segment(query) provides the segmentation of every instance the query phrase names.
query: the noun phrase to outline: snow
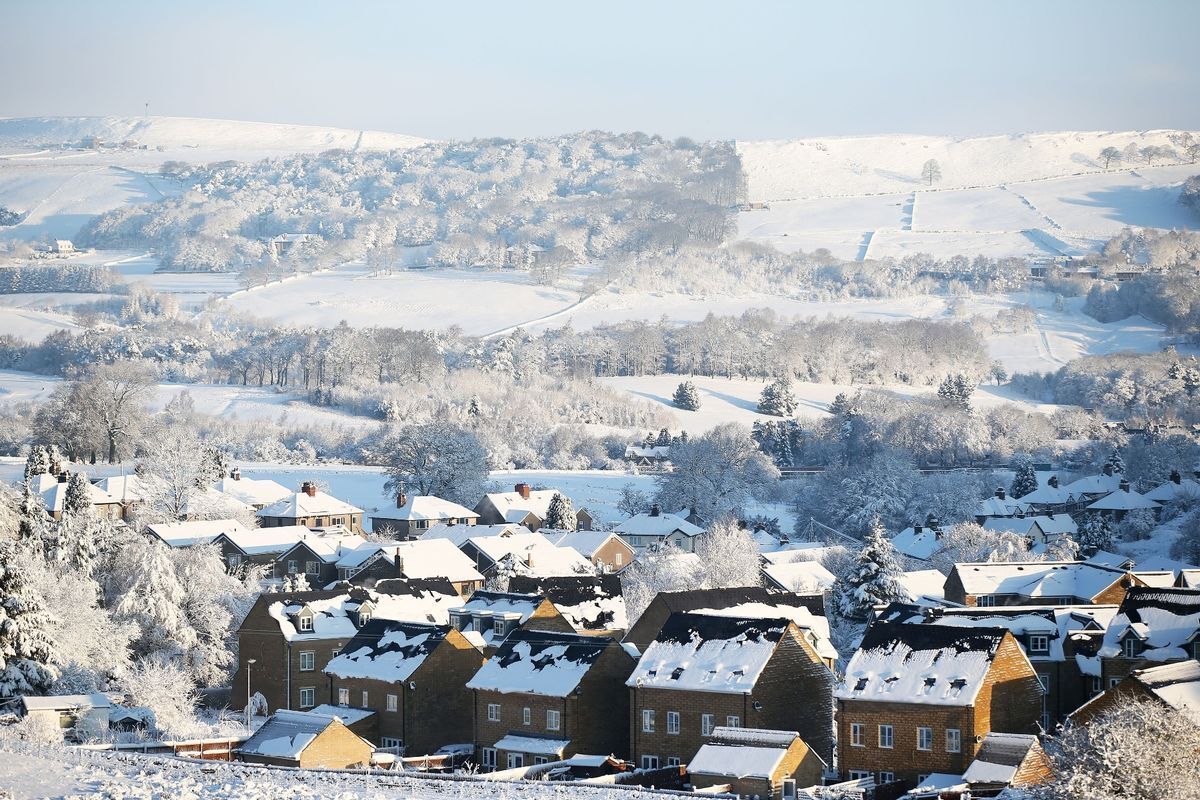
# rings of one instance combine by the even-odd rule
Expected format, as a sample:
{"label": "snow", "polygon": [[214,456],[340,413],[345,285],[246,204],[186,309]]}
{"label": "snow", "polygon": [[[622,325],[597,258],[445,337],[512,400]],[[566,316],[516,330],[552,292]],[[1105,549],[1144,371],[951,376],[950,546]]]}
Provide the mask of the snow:
{"label": "snow", "polygon": [[377,713],[369,709],[354,708],[338,706],[327,704],[323,704],[310,709],[307,713],[336,717],[344,724],[348,726],[366,719]]}
{"label": "snow", "polygon": [[108,697],[100,693],[85,694],[58,695],[48,696],[21,696],[21,702],[26,710],[48,710],[52,711],[89,708],[100,709],[107,709],[113,707]]}
{"label": "snow", "polygon": [[246,555],[281,554],[301,542],[316,536],[310,528],[300,525],[252,529],[233,529],[224,532],[226,538]]}
{"label": "snow", "polygon": [[620,539],[618,534],[610,531],[580,530],[578,531],[565,532],[551,540],[553,544],[559,547],[570,547],[586,557],[591,558],[611,539],[615,538]]}
{"label": "snow", "polygon": [[298,759],[303,751],[323,732],[336,721],[336,717],[300,711],[278,710],[239,749],[240,753],[287,759]]}
{"label": "snow", "polygon": [[831,641],[829,623],[826,617],[814,614],[806,607],[801,605],[791,606],[781,602],[777,604],[747,602],[720,608],[699,608],[688,613],[707,616],[727,617],[737,619],[757,619],[767,621],[782,618],[790,619],[800,630],[809,634],[810,642],[821,658],[836,660],[839,656]]}
{"label": "snow", "polygon": [[221,520],[193,520],[178,522],[149,524],[148,530],[171,547],[186,547],[209,542],[221,534],[232,534],[231,539],[236,538],[245,541],[254,534],[238,521],[231,519]]}
{"label": "snow", "polygon": [[676,514],[661,512],[657,514],[651,513],[641,513],[620,523],[615,529],[618,534],[627,537],[653,537],[660,538],[677,533],[692,537],[702,534],[705,530]]}
{"label": "snow", "polygon": [[394,683],[406,681],[444,639],[450,629],[446,627],[373,619],[342,648],[342,652],[328,663],[324,672],[345,679],[368,679]]}
{"label": "snow", "polygon": [[260,480],[243,477],[237,478],[225,477],[218,481],[213,488],[250,506],[259,507],[268,505],[283,498],[291,492],[288,488],[270,479]]}
{"label": "snow", "polygon": [[669,618],[656,638],[646,649],[636,668],[626,683],[632,687],[663,688],[708,692],[737,693],[752,691],[760,675],[772,656],[789,623],[788,619],[742,619],[677,612]]}
{"label": "snow", "polygon": [[1118,489],[1093,503],[1086,508],[1090,511],[1103,510],[1131,510],[1160,508],[1160,504],[1147,498],[1135,491],[1124,489]]}
{"label": "snow", "polygon": [[445,578],[452,582],[481,582],[484,578],[475,568],[473,562],[448,539],[431,539],[407,542],[383,543],[367,542],[343,553],[338,562],[338,568],[352,569],[363,564],[376,553],[382,553],[394,563],[398,564],[403,576],[410,579]]}
{"label": "snow", "polygon": [[304,491],[294,492],[289,496],[263,508],[257,514],[261,517],[300,518],[335,515],[349,515],[363,513],[362,509],[345,502],[327,493],[318,490],[311,495]]}
{"label": "snow", "polygon": [[768,563],[763,568],[764,574],[772,581],[788,591],[809,591],[820,592],[831,591],[838,579],[818,561],[795,561],[784,563]]}
{"label": "snow", "polygon": [[1173,708],[1183,712],[1200,724],[1200,663],[1192,660],[1140,670],[1135,673],[1135,678],[1164,702]]}
{"label": "snow", "polygon": [[570,744],[570,740],[514,734],[508,734],[497,741],[494,747],[499,750],[537,755],[556,756],[561,756],[564,750]]}
{"label": "snow", "polygon": [[936,569],[905,571],[899,577],[899,582],[912,600],[917,601],[923,598],[938,600],[944,598],[944,587],[946,576]]}
{"label": "snow", "polygon": [[787,753],[787,748],[728,745],[705,743],[688,763],[688,772],[736,778],[758,778],[771,779]]}
{"label": "snow", "polygon": [[1035,598],[1078,598],[1088,601],[1123,577],[1124,571],[1095,564],[1075,562],[984,562],[982,563],[958,563],[956,570],[967,595],[1007,594]]}
{"label": "snow", "polygon": [[512,633],[466,685],[468,689],[494,691],[504,693],[520,693],[551,697],[566,697],[576,690],[580,682],[613,641],[603,637],[519,630]]}
{"label": "snow", "polygon": [[409,496],[402,507],[378,512],[372,515],[372,519],[401,520],[417,521],[422,520],[435,520],[442,521],[450,519],[457,519],[461,521],[478,518],[479,514],[456,503],[433,496],[418,496]]}

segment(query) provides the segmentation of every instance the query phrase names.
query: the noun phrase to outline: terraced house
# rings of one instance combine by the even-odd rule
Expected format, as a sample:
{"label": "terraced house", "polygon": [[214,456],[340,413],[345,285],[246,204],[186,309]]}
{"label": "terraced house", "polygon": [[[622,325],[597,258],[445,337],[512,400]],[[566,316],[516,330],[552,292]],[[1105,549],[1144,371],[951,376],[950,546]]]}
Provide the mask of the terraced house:
{"label": "terraced house", "polygon": [[1102,680],[1105,688],[1114,687],[1134,671],[1159,664],[1200,659],[1200,589],[1172,588],[1139,588],[1129,590],[1108,628],[1100,654]]}
{"label": "terraced house", "polygon": [[1059,562],[989,562],[956,564],[945,582],[945,599],[959,605],[978,606],[1119,604],[1130,586],[1145,586],[1144,581],[1129,571],[1092,562],[1063,561]]}

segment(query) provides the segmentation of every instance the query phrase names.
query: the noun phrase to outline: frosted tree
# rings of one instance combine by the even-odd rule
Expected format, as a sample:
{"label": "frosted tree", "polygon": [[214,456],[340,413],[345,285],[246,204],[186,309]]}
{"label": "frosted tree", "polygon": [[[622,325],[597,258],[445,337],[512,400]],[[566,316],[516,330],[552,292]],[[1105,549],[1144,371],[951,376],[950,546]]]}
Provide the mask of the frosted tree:
{"label": "frosted tree", "polygon": [[835,602],[844,616],[850,619],[865,620],[875,606],[906,599],[908,595],[900,580],[902,573],[898,555],[888,539],[882,525],[876,522],[867,534],[863,548],[858,554],[856,566],[846,582],[839,582],[835,590]]}
{"label": "frosted tree", "polygon": [[64,458],[57,444],[52,444],[47,447],[47,467],[49,474],[56,475],[61,474],[64,470]]}
{"label": "frosted tree", "polygon": [[662,428],[654,441],[654,446],[659,447],[669,447],[672,443],[672,438],[668,428]]}
{"label": "frosted tree", "polygon": [[1016,455],[1009,461],[1017,466],[1013,481],[1010,487],[1010,495],[1014,498],[1020,498],[1038,489],[1038,480],[1032,459],[1026,455]]}
{"label": "frosted tree", "polygon": [[1172,545],[1170,551],[1171,557],[1194,564],[1200,564],[1200,511],[1192,511],[1178,523],[1179,533],[1178,537]]}
{"label": "frosted tree", "polygon": [[923,165],[921,171],[921,177],[930,187],[934,181],[941,181],[942,175],[939,163],[934,159],[929,159]]}
{"label": "frosted tree", "polygon": [[392,493],[404,491],[420,495],[431,495],[473,507],[482,494],[488,471],[485,450],[473,432],[449,422],[430,422],[402,427],[391,436],[385,447],[389,478],[385,487]]}
{"label": "frosted tree", "polygon": [[723,588],[761,585],[760,567],[761,561],[758,548],[749,530],[739,527],[736,520],[728,515],[717,520],[696,542],[696,553],[700,559],[706,574],[705,583],[709,588]]}
{"label": "frosted tree", "polygon": [[42,694],[50,688],[58,674],[53,666],[54,646],[49,634],[49,621],[43,598],[37,593],[21,568],[16,547],[11,542],[0,542],[0,697],[12,697],[25,694]]}
{"label": "frosted tree", "polygon": [[197,482],[197,487],[204,490],[228,475],[230,470],[230,464],[228,456],[224,450],[212,444],[207,444],[203,448],[198,471]]}
{"label": "frosted tree", "polygon": [[685,553],[671,544],[641,553],[621,574],[622,593],[626,604],[628,619],[631,626],[637,620],[656,595],[662,592],[679,591],[690,589],[705,588],[705,571],[693,554]]}
{"label": "frosted tree", "polygon": [[573,531],[578,527],[577,517],[570,499],[560,493],[555,493],[548,507],[547,514],[543,524],[546,529]]}
{"label": "frosted tree", "polygon": [[965,410],[969,409],[970,399],[974,390],[974,386],[966,376],[960,373],[953,375],[947,375],[939,386],[937,393],[940,398],[948,404]]}
{"label": "frosted tree", "polygon": [[674,447],[672,451],[673,471],[658,476],[656,501],[665,509],[695,509],[702,519],[714,519],[725,513],[740,511],[751,498],[765,496],[777,483],[779,471],[758,448],[745,427],[734,423],[725,423],[700,436]]}
{"label": "frosted tree", "polygon": [[928,560],[932,566],[947,574],[959,563],[996,562],[1027,562],[1043,560],[1042,556],[1031,551],[1029,540],[1025,537],[1009,531],[995,531],[987,529],[973,521],[967,521],[946,527],[942,532],[940,547]]}
{"label": "frosted tree", "polygon": [[679,384],[673,395],[673,403],[677,408],[685,410],[694,411],[699,410],[701,406],[700,396],[694,383],[690,381],[685,381]]}
{"label": "frosted tree", "polygon": [[47,450],[44,446],[39,444],[32,447],[26,461],[24,472],[24,480],[28,483],[32,478],[49,473],[50,469],[50,462]]}
{"label": "frosted tree", "polygon": [[638,514],[646,512],[651,508],[651,502],[649,496],[644,492],[637,490],[633,484],[627,483],[621,488],[621,495],[617,505],[618,510],[628,517],[632,517]]}
{"label": "frosted tree", "polygon": [[27,485],[23,487],[18,512],[17,541],[26,549],[41,554],[51,543],[51,520],[46,511],[42,495],[33,492]]}
{"label": "frosted tree", "polygon": [[1121,151],[1114,146],[1109,146],[1102,149],[1099,154],[1099,158],[1103,161],[1103,168],[1108,169],[1113,161],[1121,161]]}
{"label": "frosted tree", "polygon": [[154,716],[152,727],[160,736],[183,739],[196,737],[204,732],[206,726],[196,717],[196,708],[199,700],[195,682],[189,671],[177,662],[162,654],[154,654],[137,660],[123,676],[121,681],[134,705],[149,708]]}
{"label": "frosted tree", "polygon": [[1114,532],[1111,522],[1107,516],[1093,512],[1079,525],[1078,542],[1081,549],[1085,554],[1090,555],[1101,550],[1111,550],[1113,546]]}
{"label": "frosted tree", "polygon": [[90,495],[91,487],[86,475],[81,472],[74,472],[69,475],[63,501],[62,514],[66,516],[84,517],[94,513]]}
{"label": "frosted tree", "polygon": [[1124,461],[1119,451],[1113,450],[1105,462],[1104,466],[1110,468],[1114,474],[1124,474],[1126,469]]}
{"label": "frosted tree", "polygon": [[132,647],[139,658],[161,653],[173,658],[183,657],[197,642],[197,631],[189,622],[185,607],[188,592],[180,580],[166,546],[150,538],[128,533],[114,550],[104,572],[104,592],[107,606],[116,619],[133,623],[139,630]]}
{"label": "frosted tree", "polygon": [[798,407],[799,403],[795,397],[790,379],[785,376],[780,378],[763,388],[757,408],[759,413],[783,417],[790,417]]}

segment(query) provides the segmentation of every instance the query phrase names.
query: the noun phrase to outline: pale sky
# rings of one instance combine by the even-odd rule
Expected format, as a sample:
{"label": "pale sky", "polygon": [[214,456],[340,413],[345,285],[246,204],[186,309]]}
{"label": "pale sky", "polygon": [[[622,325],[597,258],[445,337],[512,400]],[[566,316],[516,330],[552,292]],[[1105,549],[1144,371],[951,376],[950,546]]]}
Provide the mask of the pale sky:
{"label": "pale sky", "polygon": [[436,138],[519,137],[598,129],[720,139],[752,139],[901,132],[964,135],[1054,130],[1200,129],[1200,0],[1039,0],[911,2],[705,0],[448,2],[257,0],[0,0],[0,116],[141,115],[148,101],[151,114],[223,118],[385,130]]}

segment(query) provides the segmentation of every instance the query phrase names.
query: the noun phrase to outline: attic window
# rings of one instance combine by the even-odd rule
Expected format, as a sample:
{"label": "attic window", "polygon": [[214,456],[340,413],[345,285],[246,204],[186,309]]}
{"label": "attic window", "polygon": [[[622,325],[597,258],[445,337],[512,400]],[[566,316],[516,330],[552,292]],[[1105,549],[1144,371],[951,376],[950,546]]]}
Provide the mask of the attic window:
{"label": "attic window", "polygon": [[855,691],[861,691],[865,690],[867,686],[868,679],[864,677],[858,679],[855,687]]}
{"label": "attic window", "polygon": [[891,691],[896,683],[899,679],[899,675],[891,675],[891,676],[884,678],[884,691]]}
{"label": "attic window", "polygon": [[659,672],[655,669],[652,669],[647,672],[648,677],[653,678],[657,676],[657,672]]}
{"label": "attic window", "polygon": [[963,678],[959,678],[951,680],[950,684],[952,695],[955,697],[959,696],[966,685],[967,681]]}
{"label": "attic window", "polygon": [[671,676],[671,680],[679,680],[685,671],[683,667],[677,667],[672,670]]}
{"label": "attic window", "polygon": [[298,630],[301,632],[311,632],[313,629],[313,619],[311,615],[303,615],[298,617]]}
{"label": "attic window", "polygon": [[937,681],[936,677],[928,677],[924,679],[922,694],[927,695],[933,694],[932,693]]}

